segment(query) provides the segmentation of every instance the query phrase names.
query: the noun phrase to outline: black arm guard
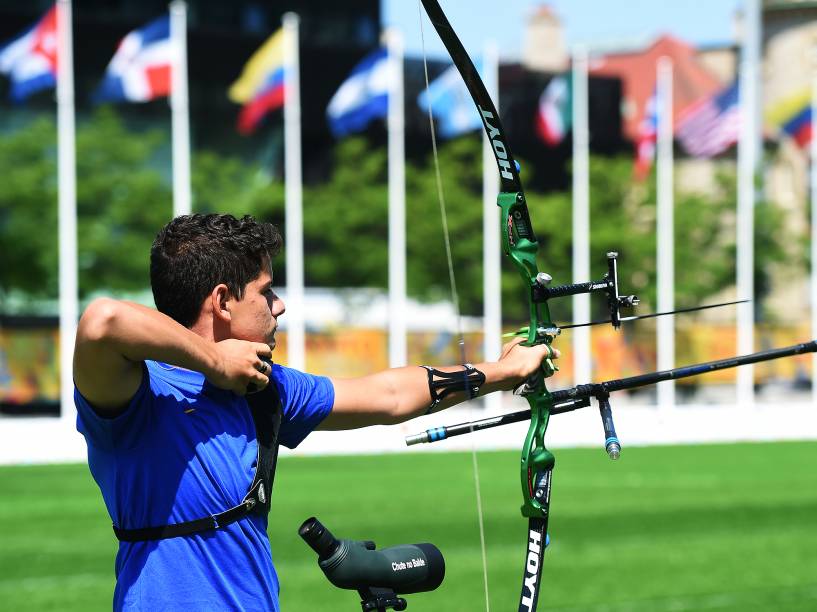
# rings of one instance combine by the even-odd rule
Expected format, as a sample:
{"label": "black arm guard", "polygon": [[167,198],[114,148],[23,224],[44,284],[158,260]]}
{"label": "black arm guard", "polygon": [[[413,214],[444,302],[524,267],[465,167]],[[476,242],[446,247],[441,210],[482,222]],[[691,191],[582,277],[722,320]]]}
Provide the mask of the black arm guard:
{"label": "black arm guard", "polygon": [[485,374],[475,368],[471,363],[463,364],[464,371],[459,372],[444,372],[425,365],[420,366],[427,371],[429,390],[432,402],[425,414],[430,414],[444,398],[453,392],[462,391],[468,395],[468,399],[472,399],[478,396],[481,386],[486,382]]}

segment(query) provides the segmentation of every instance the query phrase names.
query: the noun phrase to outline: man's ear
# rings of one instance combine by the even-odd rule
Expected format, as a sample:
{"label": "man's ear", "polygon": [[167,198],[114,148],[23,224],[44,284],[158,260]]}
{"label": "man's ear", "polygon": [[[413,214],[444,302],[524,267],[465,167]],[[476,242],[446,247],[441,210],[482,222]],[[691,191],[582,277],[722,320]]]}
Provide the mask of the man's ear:
{"label": "man's ear", "polygon": [[222,283],[215,286],[211,292],[210,297],[211,306],[214,318],[226,322],[231,322],[231,303],[233,299],[232,295],[229,289],[225,284]]}

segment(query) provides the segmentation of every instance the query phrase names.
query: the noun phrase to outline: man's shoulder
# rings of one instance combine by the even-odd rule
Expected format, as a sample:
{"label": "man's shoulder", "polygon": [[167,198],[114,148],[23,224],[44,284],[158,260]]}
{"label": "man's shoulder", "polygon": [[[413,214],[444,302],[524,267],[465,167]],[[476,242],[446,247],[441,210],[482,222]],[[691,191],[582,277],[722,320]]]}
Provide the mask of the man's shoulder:
{"label": "man's shoulder", "polygon": [[287,388],[306,385],[310,386],[328,379],[326,377],[309,373],[293,368],[276,363],[274,362],[271,375],[272,382]]}
{"label": "man's shoulder", "polygon": [[191,391],[200,391],[203,387],[206,381],[205,377],[202,373],[182,368],[158,361],[146,360],[145,364],[150,381],[152,386],[168,386],[185,389]]}

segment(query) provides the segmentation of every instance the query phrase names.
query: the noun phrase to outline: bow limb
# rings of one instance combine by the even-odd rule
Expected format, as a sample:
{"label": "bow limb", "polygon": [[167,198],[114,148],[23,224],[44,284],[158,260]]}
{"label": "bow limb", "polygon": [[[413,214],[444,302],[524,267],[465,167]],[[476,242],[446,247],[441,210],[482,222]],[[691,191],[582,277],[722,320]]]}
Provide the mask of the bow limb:
{"label": "bow limb", "polygon": [[[442,40],[460,74],[478,110],[493,151],[500,178],[501,190],[497,202],[501,210],[503,251],[512,260],[526,287],[528,295],[529,319],[526,345],[550,344],[558,333],[551,319],[546,297],[541,290],[551,279],[539,272],[537,265],[538,242],[532,226],[516,163],[506,139],[499,115],[478,72],[436,0],[421,0],[429,19]],[[520,612],[534,612],[538,598],[542,564],[541,559],[547,539],[551,474],[554,464],[553,455],[545,448],[544,437],[553,404],[544,380],[555,372],[555,367],[548,358],[539,370],[525,384],[523,392],[531,408],[531,423],[522,451],[521,475],[523,504],[521,513],[529,519],[528,541],[519,606]]]}

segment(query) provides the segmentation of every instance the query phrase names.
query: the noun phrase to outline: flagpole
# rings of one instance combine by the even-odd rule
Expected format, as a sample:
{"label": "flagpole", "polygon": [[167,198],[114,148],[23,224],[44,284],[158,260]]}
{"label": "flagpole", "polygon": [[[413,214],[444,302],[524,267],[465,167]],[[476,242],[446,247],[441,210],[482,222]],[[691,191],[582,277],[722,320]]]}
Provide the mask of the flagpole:
{"label": "flagpole", "polygon": [[[737,306],[737,354],[748,354],[754,351],[754,253],[755,174],[758,163],[758,91],[757,87],[760,46],[761,13],[760,0],[746,0],[744,37],[741,56],[739,93],[740,97],[741,127],[738,149],[737,259],[737,292],[739,297],[751,301]],[[751,407],[754,403],[754,367],[750,365],[738,370],[736,387],[738,407]]]}
{"label": "flagpole", "polygon": [[[589,139],[588,116],[588,56],[586,48],[579,46],[573,50],[573,106],[572,110],[573,140],[573,271],[573,282],[584,282],[590,278],[590,262],[589,257],[590,239],[589,204]],[[578,328],[573,330],[574,378],[577,385],[592,378],[592,353],[590,328]],[[590,305],[589,294],[581,294],[573,296],[573,320],[578,321],[590,321]]]}
{"label": "flagpole", "polygon": [[302,206],[301,112],[299,68],[299,16],[289,11],[282,17],[285,41],[284,50],[285,77],[284,96],[285,176],[285,200],[287,327],[287,366],[303,371],[306,365],[305,346],[304,279],[303,221]]}
{"label": "flagpole", "polygon": [[[499,359],[502,345],[501,292],[502,287],[501,278],[500,216],[496,201],[496,195],[499,190],[499,179],[492,144],[484,131],[482,138],[483,194],[483,221],[484,345],[484,361],[495,361]],[[496,44],[492,40],[485,45],[483,64],[485,86],[498,112],[499,110],[498,71],[498,54]],[[485,406],[492,411],[500,411],[503,397],[498,393],[486,395]]]}
{"label": "flagpole", "polygon": [[[666,312],[674,310],[674,249],[673,140],[673,64],[669,57],[663,56],[658,59],[657,74],[657,184],[657,312]],[[675,367],[675,326],[674,315],[657,318],[657,370],[668,370]],[[657,384],[657,401],[659,410],[669,410],[675,407],[675,392],[674,381],[668,380]]]}
{"label": "flagpole", "polygon": [[75,130],[72,28],[72,11],[71,0],[59,0],[57,4],[57,96],[58,118],[58,216],[59,284],[60,356],[60,417],[63,424],[70,429],[75,425],[75,411],[73,401],[73,352],[79,313],[78,294],[76,183]]}
{"label": "flagpole", "polygon": [[405,133],[404,106],[403,41],[399,30],[391,28],[384,33],[390,67],[387,122],[388,142],[388,255],[389,294],[388,309],[389,314],[388,331],[389,361],[390,367],[401,367],[407,365],[406,277],[406,231],[405,208],[405,152],[404,145]]}
{"label": "flagpole", "polygon": [[172,138],[173,204],[173,217],[190,214],[192,210],[190,156],[189,113],[187,55],[187,14],[185,0],[174,0],[170,5],[170,35],[174,51],[171,66],[171,91],[170,102],[172,117]]}
{"label": "flagpole", "polygon": [[[811,276],[810,290],[811,304],[811,322],[812,338],[817,338],[817,71],[812,77],[811,106],[811,115],[810,120],[811,124],[810,155],[810,193],[811,215],[811,238],[810,242]],[[817,408],[817,352],[812,357],[812,403]]]}

